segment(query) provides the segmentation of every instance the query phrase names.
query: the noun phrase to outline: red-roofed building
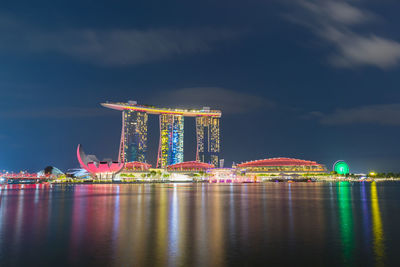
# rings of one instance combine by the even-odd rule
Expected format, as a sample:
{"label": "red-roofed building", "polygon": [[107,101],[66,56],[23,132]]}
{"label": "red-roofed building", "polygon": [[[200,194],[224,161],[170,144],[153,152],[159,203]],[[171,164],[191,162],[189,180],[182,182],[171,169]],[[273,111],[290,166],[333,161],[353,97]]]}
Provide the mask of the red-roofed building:
{"label": "red-roofed building", "polygon": [[327,171],[325,166],[314,161],[303,160],[299,159],[287,158],[271,158],[267,159],[257,160],[243,163],[237,165],[237,169],[249,173],[308,173],[326,173]]}
{"label": "red-roofed building", "polygon": [[140,162],[134,161],[136,162],[129,162],[125,163],[124,171],[148,171],[151,167],[151,165],[147,163]]}
{"label": "red-roofed building", "polygon": [[171,165],[170,164],[167,168],[168,171],[205,171],[207,170],[215,167],[214,165],[197,161],[187,161],[189,162],[184,162]]}

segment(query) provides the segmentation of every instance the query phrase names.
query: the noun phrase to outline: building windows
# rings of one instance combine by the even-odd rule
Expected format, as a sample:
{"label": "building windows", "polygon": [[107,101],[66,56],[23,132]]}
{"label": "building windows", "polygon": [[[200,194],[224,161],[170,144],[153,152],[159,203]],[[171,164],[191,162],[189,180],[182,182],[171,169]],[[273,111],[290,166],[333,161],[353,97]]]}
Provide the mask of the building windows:
{"label": "building windows", "polygon": [[184,117],[179,115],[160,114],[160,140],[158,156],[157,167],[165,167],[174,164],[183,162],[184,158],[184,149],[183,145],[184,129]]}
{"label": "building windows", "polygon": [[197,146],[197,150],[196,159],[202,162],[209,163],[213,164],[214,166],[218,166],[219,157],[220,149],[220,139],[219,118],[215,117],[196,117],[196,128]]}
{"label": "building windows", "polygon": [[123,133],[121,139],[120,161],[125,162],[134,162],[132,161],[144,162],[146,161],[147,143],[147,129],[148,117],[147,113],[134,111],[125,110],[123,113]]}

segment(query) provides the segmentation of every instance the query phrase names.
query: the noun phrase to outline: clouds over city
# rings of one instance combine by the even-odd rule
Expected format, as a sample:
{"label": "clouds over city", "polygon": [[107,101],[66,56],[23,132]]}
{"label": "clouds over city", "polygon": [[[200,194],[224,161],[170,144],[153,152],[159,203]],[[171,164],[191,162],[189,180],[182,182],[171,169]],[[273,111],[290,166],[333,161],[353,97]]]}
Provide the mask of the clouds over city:
{"label": "clouds over city", "polygon": [[[249,113],[257,111],[264,111],[275,108],[276,104],[272,101],[263,97],[258,96],[217,87],[193,87],[168,91],[166,92],[162,91],[144,99],[150,103],[161,107],[186,108],[201,108],[205,106],[215,109],[221,109],[224,115]],[[0,113],[0,119],[4,120],[17,119],[80,119],[110,116],[115,116],[116,113],[102,107],[53,106],[37,107],[26,106],[22,108],[4,108]]]}
{"label": "clouds over city", "polygon": [[229,29],[215,28],[197,28],[184,30],[166,27],[162,28],[138,29],[90,29],[86,28],[74,29],[61,29],[54,31],[36,28],[28,24],[0,14],[0,54],[12,51],[27,53],[46,53],[46,52],[63,54],[82,61],[104,66],[118,66],[142,64],[170,58],[183,55],[209,51],[213,49],[221,42],[234,39],[241,35],[241,31],[234,31]]}
{"label": "clouds over city", "polygon": [[108,116],[113,115],[107,110],[100,107],[91,108],[81,107],[71,107],[66,106],[62,107],[27,107],[15,109],[11,109],[5,110],[0,111],[0,119],[72,119],[86,118]]}
{"label": "clouds over city", "polygon": [[383,20],[371,11],[363,8],[363,1],[329,0],[297,0],[289,2],[297,6],[291,13],[286,16],[291,21],[307,27],[317,36],[322,40],[332,45],[335,51],[327,57],[331,64],[338,67],[374,66],[383,69],[387,69],[398,65],[400,61],[400,43],[388,37],[380,36],[378,32],[370,32],[368,26]]}
{"label": "clouds over city", "polygon": [[370,105],[358,107],[346,108],[340,108],[331,113],[314,112],[310,113],[310,117],[317,119],[321,124],[334,126],[337,125],[345,125],[366,124],[387,125],[400,126],[400,104],[384,104],[380,105]]}
{"label": "clouds over city", "polygon": [[181,107],[184,108],[200,108],[206,106],[216,109],[221,109],[224,114],[240,114],[270,109],[275,107],[275,103],[272,101],[263,97],[258,96],[247,93],[240,92],[218,87],[195,87],[191,88],[185,88],[161,93],[149,99],[153,103],[165,106],[176,106],[177,103],[183,103]]}

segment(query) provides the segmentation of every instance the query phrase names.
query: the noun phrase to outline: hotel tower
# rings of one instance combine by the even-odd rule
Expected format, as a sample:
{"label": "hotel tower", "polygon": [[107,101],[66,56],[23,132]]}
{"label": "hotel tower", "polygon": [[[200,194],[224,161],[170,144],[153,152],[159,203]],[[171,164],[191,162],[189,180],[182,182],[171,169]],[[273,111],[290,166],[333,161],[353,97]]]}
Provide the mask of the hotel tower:
{"label": "hotel tower", "polygon": [[218,167],[220,148],[220,131],[219,127],[220,123],[221,111],[217,110],[211,110],[205,106],[203,109],[195,110],[160,108],[138,105],[134,100],[127,103],[102,103],[101,105],[107,108],[122,111],[122,124],[121,139],[119,153],[119,161],[124,163],[129,162],[146,162],[147,142],[147,132],[148,114],[159,115],[159,122],[160,132],[157,162],[157,167],[164,168],[170,165],[183,162],[184,158],[184,117],[194,117],[196,121],[196,160],[201,162],[210,163]]}

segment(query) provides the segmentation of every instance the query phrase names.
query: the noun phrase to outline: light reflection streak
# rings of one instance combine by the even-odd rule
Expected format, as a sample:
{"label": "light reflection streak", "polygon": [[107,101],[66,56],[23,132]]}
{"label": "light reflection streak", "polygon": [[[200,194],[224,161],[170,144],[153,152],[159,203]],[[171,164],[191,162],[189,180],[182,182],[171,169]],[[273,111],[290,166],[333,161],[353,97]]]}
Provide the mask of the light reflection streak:
{"label": "light reflection streak", "polygon": [[22,224],[24,220],[24,190],[23,189],[19,191],[18,196],[18,204],[16,222],[16,229],[15,233],[16,233],[14,242],[17,243],[19,243],[21,237],[22,225]]}
{"label": "light reflection streak", "polygon": [[[52,211],[51,206],[52,208],[53,198],[52,190],[47,190],[48,204],[48,216],[47,221],[50,221],[51,219]],[[50,227],[46,228],[50,231]]]}
{"label": "light reflection streak", "polygon": [[218,185],[215,187],[215,191],[212,195],[213,201],[212,199],[213,206],[209,206],[212,210],[211,224],[209,228],[210,233],[209,233],[211,237],[209,241],[212,242],[209,244],[210,248],[210,257],[211,259],[210,266],[224,266],[224,252],[223,239],[224,235],[223,228],[223,215],[222,204],[221,199],[223,195],[220,189],[223,189],[224,185]]}
{"label": "light reflection streak", "polygon": [[207,204],[206,198],[207,194],[208,186],[204,184],[201,184],[201,191],[200,189],[201,194],[198,194],[196,201],[199,204],[195,211],[195,222],[194,222],[196,229],[195,237],[196,239],[195,254],[196,256],[195,261],[195,265],[200,266],[208,266],[208,246],[207,241],[208,243],[207,224],[208,221]]}
{"label": "light reflection streak", "polygon": [[84,229],[86,218],[86,197],[83,195],[87,193],[87,187],[81,186],[74,187],[73,196],[72,218],[71,222],[72,224],[70,230],[71,230],[70,239],[71,237],[70,244],[70,258],[72,262],[79,258],[80,246],[82,242],[83,233],[84,233],[86,229]]}
{"label": "light reflection streak", "polygon": [[338,194],[340,223],[340,228],[343,253],[345,263],[351,265],[353,256],[354,245],[352,208],[351,195],[351,184],[348,182],[339,182],[338,190],[339,190]]}
{"label": "light reflection streak", "polygon": [[178,237],[179,231],[178,233],[179,225],[179,207],[178,203],[177,184],[174,184],[173,192],[172,197],[172,202],[170,206],[169,231],[169,252],[168,254],[170,255],[169,260],[169,266],[177,266],[176,262],[177,258],[178,250]]}
{"label": "light reflection streak", "polygon": [[115,250],[117,247],[117,240],[119,232],[120,222],[120,187],[118,184],[115,189],[116,189],[114,203],[114,211],[113,223],[112,238],[114,253],[116,255]]}
{"label": "light reflection streak", "polygon": [[263,191],[263,195],[262,202],[263,210],[262,214],[263,218],[263,224],[266,225],[267,225],[268,221],[268,215],[267,217],[268,212],[267,207],[267,195],[266,184],[263,184],[263,188],[262,186]]}
{"label": "light reflection streak", "polygon": [[363,220],[362,218],[363,224],[364,236],[365,240],[364,244],[367,249],[370,245],[370,235],[371,231],[370,218],[370,214],[368,206],[368,202],[365,182],[360,183],[360,192],[361,198],[362,210]]}
{"label": "light reflection streak", "polygon": [[379,205],[379,201],[377,191],[376,182],[371,183],[371,208],[372,212],[373,230],[373,235],[374,239],[373,246],[377,266],[384,266],[385,253],[384,252],[385,248],[384,247],[384,236],[381,217]]}
{"label": "light reflection streak", "polygon": [[156,249],[157,253],[157,265],[162,266],[166,261],[166,251],[168,224],[167,217],[168,205],[168,201],[167,188],[163,187],[160,192],[158,196],[158,200],[157,204],[158,208],[157,229],[156,233],[157,233]]}
{"label": "light reflection streak", "polygon": [[0,188],[0,247],[4,247],[5,241],[6,218],[8,218],[5,216],[7,209],[7,204],[8,200],[7,195],[7,190],[1,191],[1,186]]}
{"label": "light reflection streak", "polygon": [[249,214],[248,215],[249,211],[248,192],[248,188],[247,184],[246,184],[241,187],[240,212],[241,212],[241,228],[243,232],[243,238],[242,242],[248,242],[249,232],[248,218]]}
{"label": "light reflection streak", "polygon": [[235,209],[234,190],[234,184],[230,184],[230,191],[229,200],[230,206],[229,204],[230,210],[230,218],[229,222],[231,231],[232,231],[230,235],[232,237],[232,243],[235,244],[236,244],[236,233],[234,232],[235,226]]}
{"label": "light reflection streak", "polygon": [[37,204],[39,199],[39,184],[36,184],[35,188],[35,192],[34,203]]}
{"label": "light reflection streak", "polygon": [[186,204],[189,199],[185,197],[185,189],[181,187],[180,191],[179,192],[179,199],[178,203],[179,207],[178,212],[179,227],[178,240],[178,249],[177,253],[178,259],[178,265],[182,266],[186,265],[186,250],[188,253],[187,245],[186,247],[186,242],[187,232],[188,232],[186,220],[187,220],[186,208]]}
{"label": "light reflection streak", "polygon": [[[126,232],[133,228],[132,236],[132,240],[128,239],[132,243],[132,247],[127,247],[124,253],[124,257],[128,258],[131,265],[136,264],[141,265],[145,265],[145,253],[147,245],[148,240],[147,239],[148,220],[147,216],[148,208],[148,203],[146,200],[146,185],[139,185],[139,192],[137,204],[138,205],[137,212],[137,216],[142,219],[136,220],[130,216],[126,215],[130,223],[126,225]],[[130,252],[134,252],[133,257],[131,257]],[[131,228],[131,223],[133,223],[133,227]],[[134,201],[134,199],[131,200]]]}
{"label": "light reflection streak", "polygon": [[289,182],[288,187],[288,200],[289,204],[288,202],[289,208],[289,222],[290,236],[292,236],[293,232],[293,219],[292,202],[292,198],[291,185]]}
{"label": "light reflection streak", "polygon": [[336,212],[335,203],[334,203],[335,201],[333,189],[333,185],[331,181],[329,184],[330,205],[331,214],[334,219],[336,216]]}
{"label": "light reflection streak", "polygon": [[140,184],[136,186],[123,187],[125,188],[125,193],[128,193],[131,197],[122,196],[120,200],[121,204],[120,209],[118,245],[116,249],[116,257],[115,255],[116,262],[115,266],[123,266],[122,262],[127,266],[132,266],[136,265],[139,266],[144,265],[142,261],[143,254],[141,249],[146,246],[145,240],[140,239],[142,234],[145,235],[148,233],[143,233],[145,229],[143,229],[142,224],[143,220],[138,218],[144,218],[142,206],[142,189],[143,185]]}

